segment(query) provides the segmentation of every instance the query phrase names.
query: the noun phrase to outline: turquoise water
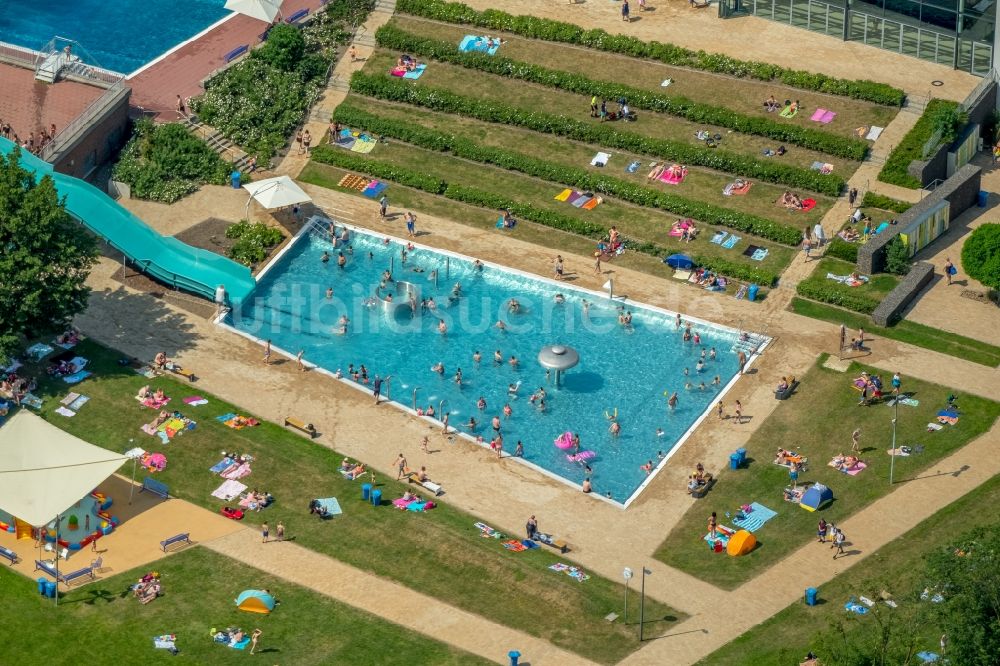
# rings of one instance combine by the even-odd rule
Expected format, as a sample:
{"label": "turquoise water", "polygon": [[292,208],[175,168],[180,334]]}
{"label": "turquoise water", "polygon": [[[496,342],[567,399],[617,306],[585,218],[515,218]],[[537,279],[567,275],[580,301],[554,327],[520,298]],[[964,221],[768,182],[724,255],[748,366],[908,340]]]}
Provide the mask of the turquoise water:
{"label": "turquoise water", "polygon": [[130,73],[182,42],[192,37],[229,13],[224,7],[225,0],[13,0],[3,3],[0,13],[0,40],[37,50],[57,35],[78,42],[97,61],[90,63],[125,74]]}
{"label": "turquoise water", "polygon": [[[416,388],[416,406],[449,413],[450,424],[465,432],[470,415],[480,424],[475,434],[492,439],[491,418],[500,416],[505,453],[513,453],[517,441],[522,440],[525,459],[572,482],[581,483],[586,472],[582,464],[570,462],[552,441],[565,431],[580,433],[581,449],[597,453],[589,462],[594,491],[624,503],[648,477],[641,466],[669,454],[692,424],[712,405],[737,371],[737,358],[731,351],[737,332],[705,323],[693,324],[702,344],[684,343],[671,315],[629,304],[633,317],[631,330],[619,326],[617,307],[605,298],[488,265],[480,272],[467,260],[416,247],[402,264],[403,245],[356,232],[343,269],[337,266],[337,251],[327,239],[311,233],[299,239],[260,280],[254,296],[230,322],[238,329],[293,354],[302,349],[306,360],[333,372],[364,364],[370,377],[390,375],[390,398],[411,408]],[[366,304],[391,263],[395,281],[406,280],[420,287],[420,300],[433,297],[437,309],[413,316],[404,294],[394,299],[399,311],[394,315]],[[566,344],[579,351],[580,365],[566,373],[560,389],[537,362],[538,351],[547,344]],[[699,374],[695,368],[701,352],[714,346],[718,354]],[[606,415],[616,412],[622,429],[620,437],[611,436]],[[547,390],[544,412],[528,400],[541,386]],[[679,392],[677,409],[669,411],[665,391]],[[341,315],[351,319],[346,335],[335,333]],[[460,283],[462,296],[452,303],[449,298],[454,283]],[[507,306],[512,297],[521,303],[520,313],[512,314]],[[521,382],[516,397],[507,397],[510,383]],[[439,362],[445,366],[443,376],[430,369]],[[446,334],[438,333],[439,320],[446,321]],[[503,418],[505,403],[511,406],[511,418]],[[494,351],[499,351],[504,363],[494,364]],[[520,362],[516,369],[508,363],[513,354]],[[456,370],[462,371],[462,384],[455,383]],[[325,251],[332,257],[327,264],[320,259]],[[483,355],[479,364],[472,357],[477,350]],[[477,406],[480,396],[487,402],[484,410]],[[564,304],[555,302],[558,293],[564,294]],[[333,288],[333,298],[326,299],[326,289]],[[435,288],[432,272],[440,275]],[[501,319],[507,330],[495,327]]]}

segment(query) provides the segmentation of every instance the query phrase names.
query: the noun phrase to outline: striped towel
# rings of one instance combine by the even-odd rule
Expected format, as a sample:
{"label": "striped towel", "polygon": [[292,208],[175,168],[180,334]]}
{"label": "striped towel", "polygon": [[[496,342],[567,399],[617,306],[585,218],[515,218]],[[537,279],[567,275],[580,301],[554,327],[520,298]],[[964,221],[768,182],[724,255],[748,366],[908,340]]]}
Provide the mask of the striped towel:
{"label": "striped towel", "polygon": [[752,532],[759,530],[766,522],[778,514],[774,511],[755,502],[751,504],[751,510],[742,520],[738,517],[733,518],[733,522],[737,527]]}

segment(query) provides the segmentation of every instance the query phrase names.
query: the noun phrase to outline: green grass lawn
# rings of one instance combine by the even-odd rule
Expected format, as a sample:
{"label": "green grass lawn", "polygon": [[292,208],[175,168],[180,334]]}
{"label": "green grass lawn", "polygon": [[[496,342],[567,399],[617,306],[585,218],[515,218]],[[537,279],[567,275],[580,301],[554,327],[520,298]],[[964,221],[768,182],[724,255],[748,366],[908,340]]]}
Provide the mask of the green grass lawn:
{"label": "green grass lawn", "polygon": [[[846,374],[816,366],[803,377],[796,394],[781,404],[745,443],[751,463],[747,469],[721,471],[718,481],[705,498],[694,503],[656,552],[657,559],[729,590],[755,576],[813,538],[815,524],[820,516],[836,524],[891,491],[889,476],[892,409],[882,404],[858,407],[859,393],[850,385],[863,369],[881,374],[887,387],[892,376],[888,373],[854,363]],[[903,389],[919,400],[919,407],[900,406],[897,428],[897,445],[926,446],[922,454],[896,458],[894,474],[897,481],[918,477],[923,470],[989,429],[1000,413],[1000,403],[962,393],[957,394],[962,414],[958,424],[930,434],[926,429],[953,389],[903,376]],[[755,534],[760,545],[748,555],[737,557],[711,553],[703,539],[709,514],[717,511],[722,524],[733,526],[724,514],[755,500],[779,513]],[[788,469],[772,464],[777,447],[796,450],[809,459],[808,469],[799,475],[800,486],[820,482],[832,488],[836,500],[824,510],[813,514],[782,500],[782,490],[789,484]],[[861,429],[862,459],[869,467],[852,477],[826,465],[835,454],[851,452],[851,434],[856,427]]]}
{"label": "green grass lawn", "polygon": [[[799,663],[810,648],[816,650],[815,636],[846,614],[843,607],[849,598],[881,592],[883,582],[901,604],[921,602],[903,595],[908,591],[933,584],[920,579],[924,557],[933,550],[958,538],[964,533],[984,523],[982,508],[1000,504],[1000,477],[995,477],[947,507],[939,511],[915,528],[884,546],[850,569],[847,575],[837,577],[819,588],[819,596],[823,603],[810,607],[801,602],[795,603],[697,663],[704,666],[783,666]],[[919,649],[941,652],[937,648],[941,631],[933,627],[923,627],[921,633],[922,644]],[[855,617],[856,622],[848,623],[848,641],[858,626],[871,621],[870,616]]]}
{"label": "green grass lawn", "polygon": [[[151,381],[117,365],[119,354],[87,340],[76,351],[90,359],[95,376],[72,389],[92,399],[76,417],[68,419],[53,413],[68,388],[62,381],[45,381],[35,393],[46,398],[41,414],[56,425],[95,444],[120,452],[130,446],[130,439],[149,450],[166,452],[169,467],[157,476],[176,496],[216,511],[224,504],[209,495],[223,480],[207,469],[220,460],[221,449],[254,454],[253,474],[242,481],[252,488],[270,491],[278,501],[263,512],[247,514],[246,523],[283,521],[299,544],[548,641],[599,662],[614,663],[638,647],[635,629],[602,619],[620,606],[624,591],[621,584],[595,575],[583,584],[546,568],[562,559],[549,549],[517,553],[506,551],[498,541],[482,539],[474,525],[478,518],[450,507],[447,502],[427,513],[401,512],[388,505],[377,509],[361,501],[361,482],[346,481],[336,470],[342,456],[272,423],[236,431],[223,426],[213,417],[230,412],[245,412],[190,385],[164,376]],[[173,399],[170,405],[198,421],[198,427],[175,438],[166,448],[139,428],[156,415],[132,398],[144,383],[161,388]],[[345,513],[328,523],[311,519],[306,509],[310,498],[338,496]],[[662,634],[675,624],[678,614],[661,604],[649,608],[650,635]],[[379,474],[377,481],[386,501],[401,496],[406,486]],[[197,408],[184,406],[183,397],[203,394],[211,403]],[[518,536],[521,526],[496,526]]]}
{"label": "green grass lawn", "polygon": [[790,307],[791,312],[837,324],[843,323],[850,329],[864,328],[867,334],[877,337],[881,336],[960,358],[989,367],[997,367],[1000,363],[1000,347],[956,334],[909,321],[903,320],[888,328],[875,326],[867,316],[832,306],[797,297],[793,297]]}
{"label": "green grass lawn", "polygon": [[810,276],[804,281],[817,284],[829,291],[851,295],[865,295],[880,301],[897,286],[901,278],[898,276],[885,273],[871,275],[867,284],[851,287],[827,278],[828,273],[840,276],[849,275],[856,270],[856,265],[844,260],[831,257],[824,257],[818,262]]}
{"label": "green grass lawn", "polygon": [[[816,195],[817,206],[809,212],[792,213],[775,204],[787,187],[758,181],[746,195],[726,197],[722,193],[724,187],[734,179],[732,175],[704,169],[691,168],[682,185],[674,186],[647,180],[652,158],[615,150],[607,167],[602,168],[591,166],[590,162],[597,150],[594,146],[518,128],[496,125],[470,118],[459,117],[415,107],[367,98],[352,94],[345,103],[381,117],[403,120],[448,134],[468,139],[480,145],[501,148],[544,159],[550,163],[585,169],[599,176],[606,175],[644,187],[654,189],[796,226],[812,225],[821,220],[833,203],[832,198]],[[627,173],[624,168],[634,161],[641,162],[636,173]]]}
{"label": "green grass lawn", "polygon": [[[651,241],[666,248],[668,252],[689,252],[739,263],[780,273],[790,262],[795,250],[739,232],[742,239],[736,248],[728,250],[709,241],[719,227],[703,224],[697,238],[689,244],[668,235],[672,223],[680,217],[660,211],[629,204],[607,196],[595,210],[584,210],[553,199],[565,186],[499,168],[457,159],[445,153],[436,152],[397,142],[390,142],[376,147],[369,156],[374,160],[414,170],[456,184],[480,188],[486,183],[489,190],[513,200],[527,202],[538,208],[609,227],[615,224],[626,238]],[[769,253],[763,261],[756,262],[741,253],[751,243],[768,249]],[[490,218],[495,224],[497,211],[491,211]]]}
{"label": "green grass lawn", "polygon": [[[779,83],[742,79],[672,66],[616,54],[546,41],[526,39],[512,34],[491,32],[492,36],[506,40],[498,54],[512,59],[540,64],[550,68],[573,72],[581,71],[591,79],[626,83],[631,86],[683,97],[750,115],[776,117],[763,109],[763,101],[772,94],[780,100],[797,99],[810,113],[801,113],[786,122],[803,126],[818,127],[835,134],[854,137],[853,130],[860,125],[886,126],[899,111],[895,108],[783,86]],[[393,24],[406,31],[426,37],[459,43],[465,34],[482,34],[482,28],[444,24],[416,17],[396,14],[392,20]],[[820,126],[808,119],[812,110],[820,107],[834,110],[838,115],[830,125]],[[673,82],[667,89],[660,86],[661,82],[669,77]]]}
{"label": "green grass lawn", "polygon": [[[35,581],[0,567],[0,585],[4,590],[4,653],[13,663],[30,655],[38,663],[63,664],[80,659],[93,662],[105,658],[124,664],[171,663],[234,664],[252,660],[247,649],[240,651],[211,641],[210,628],[241,627],[247,634],[257,627],[263,631],[256,654],[266,655],[260,661],[270,664],[437,664],[446,665],[484,664],[493,663],[323,596],[197,546],[155,563],[155,570],[161,574],[163,596],[143,606],[127,588],[151,568],[145,566],[65,592],[56,608],[53,601],[38,595]],[[269,589],[280,603],[269,617],[236,610],[234,600],[245,589]],[[181,656],[178,662],[168,651],[153,648],[153,636],[174,633]]]}
{"label": "green grass lawn", "polygon": [[[582,121],[590,121],[590,98],[535,84],[467,69],[433,60],[415,85],[447,90],[464,96],[500,103],[525,110],[569,117]],[[759,158],[765,148],[776,149],[780,142],[769,138],[743,134],[723,128],[692,122],[673,116],[642,110],[639,122],[629,124],[627,131],[641,136],[684,142],[693,145],[700,145],[694,134],[699,130],[705,129],[723,136],[721,147],[728,151]],[[837,174],[846,178],[857,168],[858,163],[800,147],[792,147],[785,156],[778,158],[787,164],[807,169],[815,161],[827,162],[833,165]],[[364,71],[374,74],[384,74],[395,65],[398,54],[378,48],[365,64]]]}

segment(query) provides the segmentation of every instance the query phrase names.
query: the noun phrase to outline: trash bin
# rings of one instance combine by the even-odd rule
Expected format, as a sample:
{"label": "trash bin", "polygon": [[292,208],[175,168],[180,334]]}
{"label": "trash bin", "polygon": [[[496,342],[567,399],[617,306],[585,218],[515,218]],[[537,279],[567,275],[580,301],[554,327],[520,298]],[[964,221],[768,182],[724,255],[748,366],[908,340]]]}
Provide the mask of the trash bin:
{"label": "trash bin", "polygon": [[380,506],[381,502],[382,492],[380,489],[376,489],[371,492],[371,503],[375,506]]}
{"label": "trash bin", "polygon": [[55,599],[56,595],[56,582],[50,581],[45,581],[45,592],[44,596]]}
{"label": "trash bin", "polygon": [[372,489],[372,485],[370,483],[366,483],[362,485],[362,497],[363,501],[369,501]]}
{"label": "trash bin", "polygon": [[747,450],[744,448],[738,448],[735,453],[739,455],[739,460],[740,466],[744,466],[746,462]]}
{"label": "trash bin", "polygon": [[736,470],[740,468],[741,462],[739,453],[734,453],[730,455],[730,467],[732,470]]}
{"label": "trash bin", "polygon": [[519,660],[521,653],[515,650],[508,651],[508,656],[510,660],[510,666],[518,666]]}
{"label": "trash bin", "polygon": [[41,596],[45,596],[46,592],[46,587],[47,579],[43,578],[38,578],[37,581],[38,587],[38,591]]}
{"label": "trash bin", "polygon": [[747,299],[752,302],[756,300],[757,294],[758,296],[759,287],[756,283],[752,283],[749,287],[747,291]]}
{"label": "trash bin", "polygon": [[988,201],[988,196],[989,196],[987,191],[979,191],[977,201],[978,207],[983,208],[987,207]]}
{"label": "trash bin", "polygon": [[817,589],[810,587],[805,590],[805,601],[806,605],[813,606],[817,605]]}
{"label": "trash bin", "polygon": [[241,174],[238,170],[234,170],[231,174],[231,182],[233,189],[240,189],[241,185]]}

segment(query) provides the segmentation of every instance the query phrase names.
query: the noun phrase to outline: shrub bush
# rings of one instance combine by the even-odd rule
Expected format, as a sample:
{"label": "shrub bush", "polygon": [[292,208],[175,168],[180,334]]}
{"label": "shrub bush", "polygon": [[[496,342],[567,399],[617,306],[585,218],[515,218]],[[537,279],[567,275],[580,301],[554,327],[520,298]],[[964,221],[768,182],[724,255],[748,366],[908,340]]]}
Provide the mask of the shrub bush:
{"label": "shrub bush", "polygon": [[247,220],[243,220],[228,227],[225,234],[228,239],[238,239],[229,252],[230,257],[239,262],[249,266],[259,263],[266,258],[271,248],[277,245],[284,239],[284,235],[279,229],[260,223],[251,223]]}
{"label": "shrub bush", "polygon": [[574,93],[611,99],[626,98],[631,107],[682,117],[692,122],[708,124],[804,147],[851,160],[863,160],[867,150],[867,143],[857,138],[842,137],[823,131],[782,122],[776,122],[768,118],[747,116],[724,108],[694,102],[681,96],[671,96],[610,82],[593,80],[578,74],[546,68],[529,63],[476,52],[462,53],[453,43],[417,36],[389,24],[378,29],[375,36],[378,44],[387,49],[416,54],[468,68],[557,88]]}
{"label": "shrub bush", "polygon": [[850,243],[836,236],[829,244],[825,252],[825,256],[834,257],[857,264],[859,245]]}
{"label": "shrub bush", "polygon": [[374,4],[371,0],[332,0],[325,11],[338,17],[342,28],[338,31],[324,19],[322,25],[305,37],[295,27],[279,25],[272,29],[264,46],[253,51],[246,59],[209,80],[204,94],[190,100],[192,109],[206,123],[218,129],[229,139],[265,163],[286,144],[287,139],[304,120],[309,109],[319,96],[329,65],[331,34],[349,38],[348,20],[356,21],[368,13]]}
{"label": "shrub bush", "polygon": [[444,2],[440,0],[397,0],[396,9],[401,12],[444,22],[474,25],[497,31],[509,32],[526,38],[573,44],[634,57],[655,60],[671,65],[724,74],[738,78],[751,78],[764,81],[778,81],[789,86],[899,107],[905,99],[905,92],[887,85],[867,80],[847,80],[799,70],[791,70],[767,63],[741,60],[718,54],[695,51],[674,45],[653,41],[647,43],[631,36],[613,35],[601,29],[587,30],[572,24],[530,16],[515,16],[499,10],[490,9],[480,12],[458,2]]}
{"label": "shrub bush", "polygon": [[902,214],[914,205],[913,204],[882,195],[868,190],[865,194],[861,203],[861,207],[869,207],[896,212]]}
{"label": "shrub bush", "polygon": [[936,131],[935,126],[944,117],[951,117],[951,111],[957,109],[958,103],[947,100],[933,99],[928,104],[921,117],[895,148],[890,153],[878,176],[878,180],[910,189],[920,189],[924,184],[907,172],[911,162],[923,159],[923,147],[929,141]]}
{"label": "shrub bush", "polygon": [[909,272],[911,263],[908,247],[897,234],[890,242],[886,248],[886,264],[885,268],[887,273],[898,275],[905,275]]}
{"label": "shrub bush", "polygon": [[580,141],[649,155],[687,165],[697,165],[754,179],[772,182],[834,196],[838,195],[844,185],[843,179],[813,171],[760,160],[731,152],[667,140],[651,138],[616,129],[609,124],[586,123],[562,116],[555,116],[464,96],[447,90],[421,86],[413,86],[407,81],[398,80],[382,74],[373,75],[358,71],[351,78],[351,90],[356,93],[385,100],[405,103],[447,113],[472,117],[488,122],[518,126]]}
{"label": "shrub bush", "polygon": [[129,184],[135,198],[172,203],[195,191],[203,184],[225,184],[231,167],[203,141],[191,135],[183,126],[175,123],[156,125],[149,119],[142,119],[136,123],[132,137],[122,152],[113,172],[113,179]]}
{"label": "shrub bush", "polygon": [[797,229],[756,216],[662,192],[608,176],[595,175],[584,169],[559,165],[513,151],[482,146],[468,140],[421,127],[415,124],[380,117],[346,103],[338,107],[334,114],[335,119],[346,125],[365,129],[374,134],[388,136],[429,150],[448,151],[457,157],[493,165],[583,190],[602,193],[643,206],[657,208],[685,217],[691,217],[706,223],[725,226],[788,245],[796,245],[800,239],[800,233]]}
{"label": "shrub bush", "polygon": [[969,276],[981,282],[988,287],[995,289],[1000,289],[1000,224],[988,223],[976,228],[963,245],[961,256],[962,267]]}
{"label": "shrub bush", "polygon": [[797,286],[797,293],[802,297],[846,308],[864,314],[871,314],[879,304],[880,300],[872,297],[856,290],[851,290],[833,282],[821,278],[815,279],[811,278],[800,282]]}
{"label": "shrub bush", "polygon": [[[529,204],[508,199],[500,195],[476,188],[456,185],[387,163],[375,161],[341,149],[324,145],[312,150],[312,158],[318,162],[371,175],[380,179],[389,180],[456,201],[493,210],[510,209],[514,216],[545,226],[597,240],[607,237],[607,229],[601,225],[539,208]],[[778,274],[762,268],[741,264],[723,259],[697,256],[691,257],[700,265],[732,278],[770,286],[777,281]],[[642,241],[630,243],[630,249],[653,256],[662,257],[668,254],[668,250],[651,242]]]}

